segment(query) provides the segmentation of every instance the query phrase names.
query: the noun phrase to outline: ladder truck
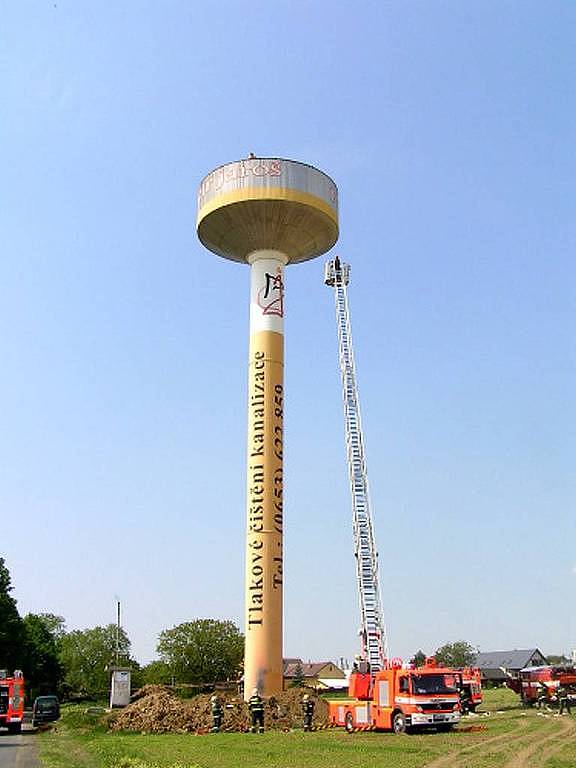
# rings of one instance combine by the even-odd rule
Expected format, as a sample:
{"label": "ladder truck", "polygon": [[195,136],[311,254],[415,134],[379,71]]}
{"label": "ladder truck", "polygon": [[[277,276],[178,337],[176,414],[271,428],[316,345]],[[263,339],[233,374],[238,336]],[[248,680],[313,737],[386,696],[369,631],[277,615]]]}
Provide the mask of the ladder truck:
{"label": "ladder truck", "polygon": [[389,660],[386,628],[383,615],[378,574],[378,558],[374,536],[355,370],[347,295],[350,267],[336,258],[325,264],[324,283],[334,289],[338,332],[340,369],[342,380],[347,454],[352,502],[354,547],[361,620],[360,634],[362,639],[361,661],[354,666],[349,678],[349,698],[328,702],[330,723],[335,726],[344,726],[349,733],[359,730],[391,730],[397,733],[432,727],[439,731],[447,731],[460,721],[462,707],[458,688],[463,676],[459,671],[449,668],[438,667],[433,659],[427,659],[425,666],[414,670],[399,659]]}
{"label": "ladder truck", "polygon": [[352,504],[354,549],[361,621],[360,631],[361,641],[361,671],[374,673],[388,667],[388,646],[378,576],[378,556],[375,544],[362,432],[360,410],[355,371],[347,293],[350,271],[350,266],[336,258],[325,263],[324,283],[334,289],[338,332],[339,358],[342,382],[347,454]]}

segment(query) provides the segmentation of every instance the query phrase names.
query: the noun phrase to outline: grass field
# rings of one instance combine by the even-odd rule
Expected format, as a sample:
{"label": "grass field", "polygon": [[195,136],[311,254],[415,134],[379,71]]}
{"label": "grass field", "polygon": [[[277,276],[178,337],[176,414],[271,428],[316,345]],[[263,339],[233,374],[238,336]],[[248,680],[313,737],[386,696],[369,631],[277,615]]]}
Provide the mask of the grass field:
{"label": "grass field", "polygon": [[522,709],[515,694],[507,690],[485,691],[484,704],[476,717],[464,718],[457,730],[448,734],[395,735],[384,733],[358,733],[350,735],[339,729],[306,733],[295,731],[289,733],[269,732],[263,734],[163,735],[119,734],[106,732],[94,716],[86,715],[81,707],[65,707],[63,716],[54,729],[38,735],[42,764],[48,768],[236,768],[243,765],[252,768],[576,768],[576,715],[559,717],[552,712],[543,715],[532,709]]}

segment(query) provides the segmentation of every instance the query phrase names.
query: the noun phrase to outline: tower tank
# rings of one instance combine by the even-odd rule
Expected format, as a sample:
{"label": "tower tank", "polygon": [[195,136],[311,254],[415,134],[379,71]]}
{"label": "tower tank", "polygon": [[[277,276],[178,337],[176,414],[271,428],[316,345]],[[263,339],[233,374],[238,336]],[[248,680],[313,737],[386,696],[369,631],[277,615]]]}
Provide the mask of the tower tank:
{"label": "tower tank", "polygon": [[282,633],[283,629],[283,486],[284,350],[284,270],[287,265],[296,264],[322,255],[336,243],[338,236],[338,190],[331,178],[311,165],[286,159],[251,156],[247,159],[228,163],[215,169],[202,180],[198,193],[197,234],[204,246],[221,257],[250,265],[250,323],[247,458],[245,593],[245,632],[244,695],[247,700],[255,688],[263,696],[278,695],[283,687]]}

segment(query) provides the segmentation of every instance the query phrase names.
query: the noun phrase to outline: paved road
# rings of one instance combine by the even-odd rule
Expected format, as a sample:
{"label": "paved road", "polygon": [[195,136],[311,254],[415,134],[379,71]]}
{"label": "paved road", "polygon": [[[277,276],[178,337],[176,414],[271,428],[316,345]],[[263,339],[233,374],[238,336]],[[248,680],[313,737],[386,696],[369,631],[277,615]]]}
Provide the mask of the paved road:
{"label": "paved road", "polygon": [[4,730],[0,730],[0,768],[40,768],[41,764],[37,756],[36,739],[31,727],[25,725],[22,734],[18,735],[13,735],[9,734]]}

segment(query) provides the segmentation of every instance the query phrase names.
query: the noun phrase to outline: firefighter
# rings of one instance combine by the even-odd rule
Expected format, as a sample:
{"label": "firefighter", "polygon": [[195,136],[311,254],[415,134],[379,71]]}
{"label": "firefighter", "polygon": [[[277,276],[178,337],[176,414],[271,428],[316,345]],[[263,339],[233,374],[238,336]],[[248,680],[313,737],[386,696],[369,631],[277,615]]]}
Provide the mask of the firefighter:
{"label": "firefighter", "polygon": [[315,706],[314,700],[310,698],[308,694],[304,694],[302,701],[303,721],[303,727],[304,731],[311,731]]}
{"label": "firefighter", "polygon": [[547,707],[548,697],[547,686],[541,681],[537,697],[537,708],[543,708]]}
{"label": "firefighter", "polygon": [[217,695],[213,695],[211,698],[211,703],[212,725],[211,732],[216,733],[220,732],[221,726],[222,725],[223,709],[220,701]]}
{"label": "firefighter", "polygon": [[470,709],[470,700],[469,695],[463,683],[460,681],[457,685],[459,695],[461,711],[463,715],[469,714]]}
{"label": "firefighter", "polygon": [[562,715],[566,709],[567,714],[571,714],[571,710],[570,701],[567,689],[560,683],[557,690],[557,697],[559,709],[559,714]]}
{"label": "firefighter", "polygon": [[262,733],[264,730],[264,703],[258,692],[258,688],[254,688],[251,696],[248,702],[248,706],[251,717],[251,732],[254,733],[258,732]]}

